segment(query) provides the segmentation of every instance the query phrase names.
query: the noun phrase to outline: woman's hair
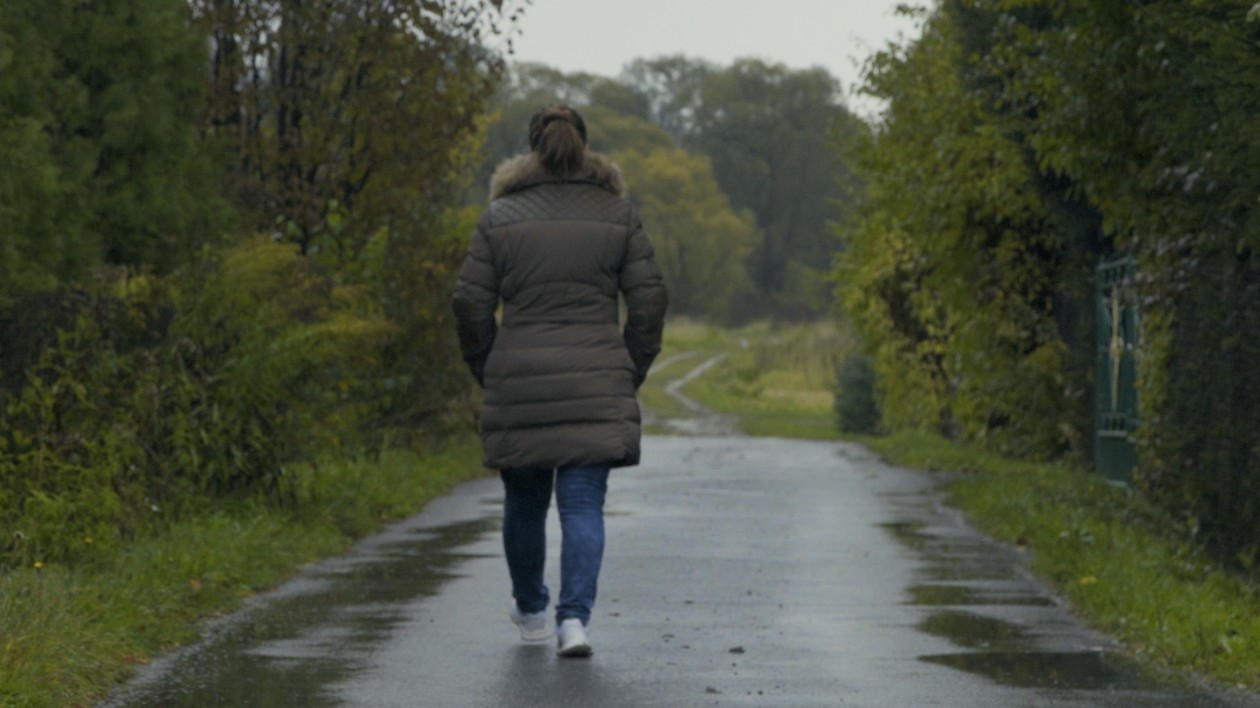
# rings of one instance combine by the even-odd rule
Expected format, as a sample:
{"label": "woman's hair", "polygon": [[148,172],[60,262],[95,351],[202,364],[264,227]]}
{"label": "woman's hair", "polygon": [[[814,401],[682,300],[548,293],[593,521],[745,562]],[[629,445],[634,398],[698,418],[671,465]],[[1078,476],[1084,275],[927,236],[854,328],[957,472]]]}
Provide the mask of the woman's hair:
{"label": "woman's hair", "polygon": [[542,165],[548,172],[569,175],[579,170],[584,162],[587,138],[584,120],[578,112],[565,105],[553,105],[542,108],[535,113],[529,122],[529,145],[531,150],[537,154]]}

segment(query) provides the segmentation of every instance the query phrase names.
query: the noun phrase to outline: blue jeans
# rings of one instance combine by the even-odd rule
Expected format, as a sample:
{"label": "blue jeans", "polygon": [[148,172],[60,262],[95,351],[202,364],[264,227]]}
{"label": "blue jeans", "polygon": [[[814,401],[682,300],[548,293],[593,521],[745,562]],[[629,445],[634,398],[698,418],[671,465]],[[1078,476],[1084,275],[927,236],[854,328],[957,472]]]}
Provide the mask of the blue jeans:
{"label": "blue jeans", "polygon": [[547,607],[551,596],[543,578],[546,550],[545,524],[554,485],[562,532],[561,557],[561,589],[556,611],[557,624],[567,619],[578,619],[586,626],[595,600],[605,541],[603,513],[609,468],[592,466],[558,469],[521,468],[501,470],[505,491],[503,533],[504,547],[515,599],[519,610],[524,613],[543,612]]}

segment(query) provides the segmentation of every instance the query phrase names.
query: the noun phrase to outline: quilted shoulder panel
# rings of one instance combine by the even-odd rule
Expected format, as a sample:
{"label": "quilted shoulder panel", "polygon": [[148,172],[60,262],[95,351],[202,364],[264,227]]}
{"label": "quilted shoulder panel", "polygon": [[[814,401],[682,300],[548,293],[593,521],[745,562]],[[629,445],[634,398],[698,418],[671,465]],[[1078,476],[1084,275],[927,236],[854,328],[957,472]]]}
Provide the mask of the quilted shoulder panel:
{"label": "quilted shoulder panel", "polygon": [[581,183],[558,183],[535,186],[501,197],[490,204],[490,225],[494,226],[530,220],[549,219],[575,219],[627,223],[630,217],[630,210],[628,202],[597,186]]}

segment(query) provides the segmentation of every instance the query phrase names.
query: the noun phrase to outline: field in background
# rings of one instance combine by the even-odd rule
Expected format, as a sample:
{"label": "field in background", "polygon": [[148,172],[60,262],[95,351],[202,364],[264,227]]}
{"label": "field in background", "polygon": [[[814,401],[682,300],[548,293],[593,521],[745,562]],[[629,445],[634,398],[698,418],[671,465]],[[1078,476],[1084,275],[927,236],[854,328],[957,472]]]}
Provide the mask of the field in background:
{"label": "field in background", "polygon": [[725,355],[724,359],[709,372],[686,386],[685,392],[716,412],[739,417],[742,429],[749,434],[817,439],[834,439],[840,437],[835,424],[834,401],[837,364],[854,349],[854,342],[847,330],[833,322],[786,325],[756,323],[732,331],[685,319],[675,319],[667,323],[663,351],[640,395],[644,405],[651,413],[668,418],[687,414],[686,410],[664,393],[664,387],[711,357]]}

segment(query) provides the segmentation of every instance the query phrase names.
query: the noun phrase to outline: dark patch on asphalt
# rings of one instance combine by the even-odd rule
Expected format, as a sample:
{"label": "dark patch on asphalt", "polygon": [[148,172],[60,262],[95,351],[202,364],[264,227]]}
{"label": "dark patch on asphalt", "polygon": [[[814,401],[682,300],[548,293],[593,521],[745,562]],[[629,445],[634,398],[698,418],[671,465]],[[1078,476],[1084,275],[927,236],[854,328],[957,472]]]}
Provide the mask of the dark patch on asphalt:
{"label": "dark patch on asphalt", "polygon": [[917,521],[898,521],[878,524],[900,542],[909,547],[916,550],[924,550],[933,537],[921,531],[927,524]]}
{"label": "dark patch on asphalt", "polygon": [[1016,649],[1028,642],[1026,633],[1020,626],[1004,620],[961,611],[945,611],[934,613],[922,621],[918,626],[920,630],[930,634],[943,637],[962,647],[988,649],[993,648]]}
{"label": "dark patch on asphalt", "polygon": [[907,590],[911,598],[907,604],[923,606],[1032,606],[1048,607],[1055,604],[1053,600],[1047,597],[1028,594],[1019,594],[1005,593],[996,589],[986,589],[967,585],[932,583],[911,586]]}
{"label": "dark patch on asphalt", "polygon": [[944,666],[983,676],[1005,686],[1033,689],[1088,690],[1093,691],[1134,689],[1151,685],[1135,665],[1123,658],[1106,652],[1043,652],[987,651],[978,652],[921,656],[920,661]]}

